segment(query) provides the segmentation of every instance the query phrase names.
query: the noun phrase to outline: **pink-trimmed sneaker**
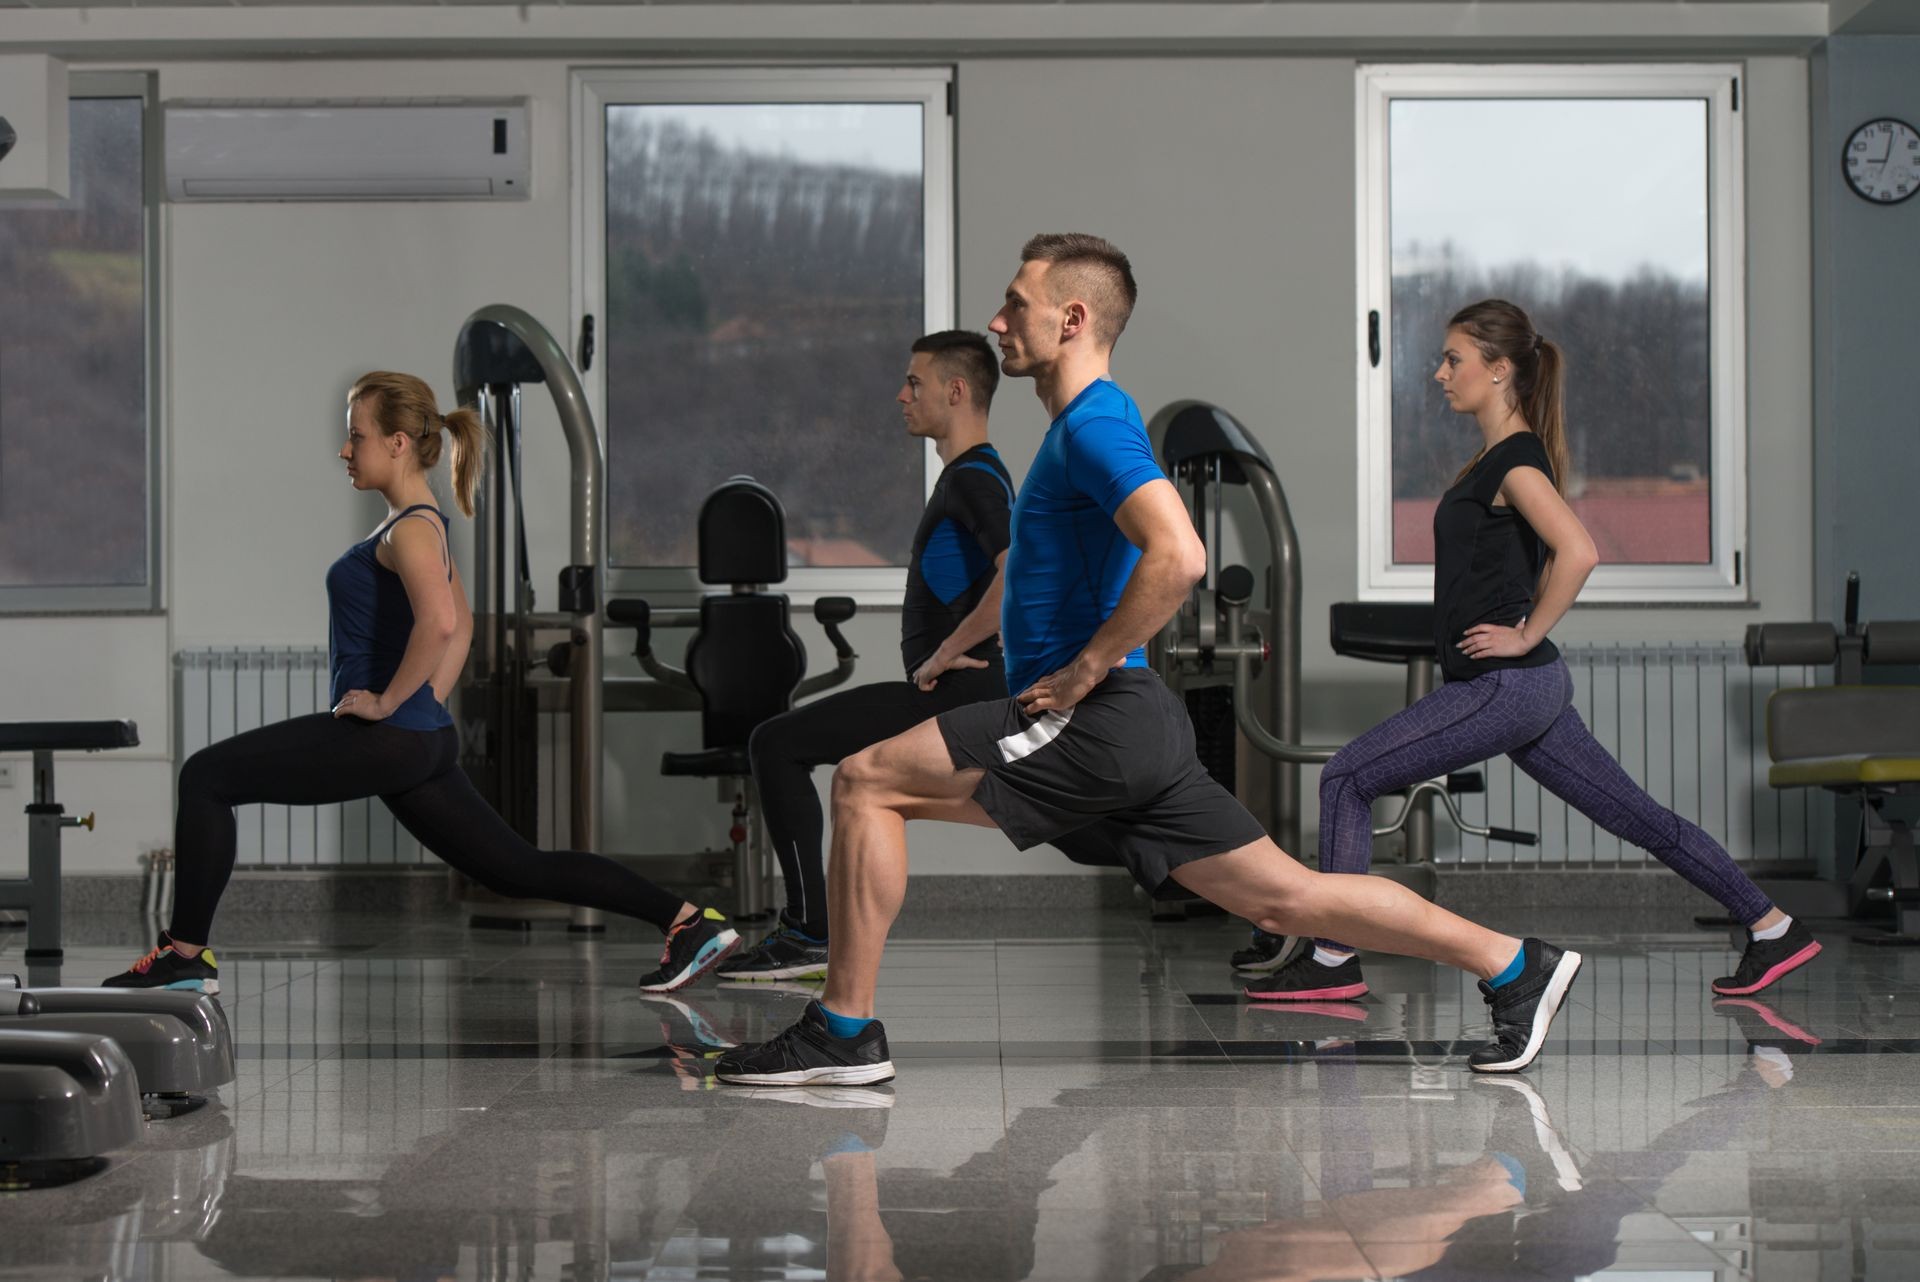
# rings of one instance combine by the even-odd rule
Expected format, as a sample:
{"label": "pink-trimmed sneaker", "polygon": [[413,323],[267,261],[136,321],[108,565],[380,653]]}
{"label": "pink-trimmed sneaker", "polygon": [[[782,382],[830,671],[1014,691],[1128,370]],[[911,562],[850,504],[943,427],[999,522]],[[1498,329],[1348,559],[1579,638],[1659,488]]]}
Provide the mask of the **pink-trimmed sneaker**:
{"label": "pink-trimmed sneaker", "polygon": [[1712,992],[1722,996],[1746,996],[1763,991],[1787,975],[1810,962],[1822,951],[1821,945],[1798,919],[1794,919],[1783,936],[1773,940],[1758,940],[1749,935],[1749,943],[1734,974],[1712,981]]}
{"label": "pink-trimmed sneaker", "polygon": [[1270,976],[1253,981],[1244,990],[1246,996],[1256,1001],[1273,1002],[1322,1002],[1358,999],[1369,991],[1355,954],[1350,955],[1337,966],[1329,967],[1316,960],[1313,946],[1306,943],[1293,959]]}

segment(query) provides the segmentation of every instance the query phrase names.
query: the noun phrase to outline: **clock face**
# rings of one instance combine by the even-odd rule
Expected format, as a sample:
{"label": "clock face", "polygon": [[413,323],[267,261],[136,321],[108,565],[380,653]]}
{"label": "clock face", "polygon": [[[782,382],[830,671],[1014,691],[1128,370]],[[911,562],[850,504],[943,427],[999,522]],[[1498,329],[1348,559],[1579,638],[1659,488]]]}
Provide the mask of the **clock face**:
{"label": "clock face", "polygon": [[1877,204],[1891,204],[1906,200],[1920,190],[1920,131],[1897,119],[1883,118],[1860,125],[1850,136],[1844,156],[1844,171],[1848,184],[1856,194]]}

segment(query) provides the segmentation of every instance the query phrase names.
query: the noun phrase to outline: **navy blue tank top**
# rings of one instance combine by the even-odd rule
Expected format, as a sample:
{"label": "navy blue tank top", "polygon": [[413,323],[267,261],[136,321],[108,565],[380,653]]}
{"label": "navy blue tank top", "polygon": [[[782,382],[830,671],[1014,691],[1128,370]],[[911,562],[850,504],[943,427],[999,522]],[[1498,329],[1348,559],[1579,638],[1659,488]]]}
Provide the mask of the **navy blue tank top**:
{"label": "navy blue tank top", "polygon": [[[331,707],[353,688],[383,693],[401,664],[416,620],[401,577],[378,562],[376,552],[380,539],[400,520],[417,511],[432,511],[439,520],[445,545],[445,518],[435,506],[423,504],[407,508],[366,539],[352,546],[331,565],[325,578],[329,604],[329,640],[331,679]],[[432,731],[453,725],[452,718],[427,681],[383,723],[402,729]],[[451,581],[452,569],[449,556],[448,575]]]}

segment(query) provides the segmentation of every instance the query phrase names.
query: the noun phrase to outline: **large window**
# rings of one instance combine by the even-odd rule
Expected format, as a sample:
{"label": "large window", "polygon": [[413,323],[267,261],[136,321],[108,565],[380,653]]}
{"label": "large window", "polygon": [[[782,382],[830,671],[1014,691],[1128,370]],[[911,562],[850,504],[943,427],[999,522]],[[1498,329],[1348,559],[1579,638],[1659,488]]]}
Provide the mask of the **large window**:
{"label": "large window", "polygon": [[1449,315],[1472,301],[1495,296],[1518,302],[1565,352],[1570,502],[1594,538],[1603,561],[1583,596],[1592,601],[1744,600],[1744,442],[1740,135],[1735,67],[1393,67],[1360,70],[1361,535],[1359,540],[1361,592],[1375,598],[1418,598],[1431,594],[1432,516],[1439,497],[1481,444],[1476,424],[1448,411],[1433,378]]}
{"label": "large window", "polygon": [[0,477],[0,610],[149,609],[158,604],[152,373],[154,202],[149,191],[147,81],[139,76],[75,76],[70,111],[70,196],[60,201],[0,202]]}
{"label": "large window", "polygon": [[582,312],[598,318],[600,361],[591,372],[607,437],[608,555],[617,585],[653,589],[692,586],[697,508],[710,488],[735,474],[751,474],[778,493],[787,511],[790,585],[799,588],[896,592],[928,485],[928,451],[905,435],[895,397],[914,337],[952,323],[946,74],[923,72],[662,72],[584,73],[577,82],[581,132],[587,143],[580,186]]}

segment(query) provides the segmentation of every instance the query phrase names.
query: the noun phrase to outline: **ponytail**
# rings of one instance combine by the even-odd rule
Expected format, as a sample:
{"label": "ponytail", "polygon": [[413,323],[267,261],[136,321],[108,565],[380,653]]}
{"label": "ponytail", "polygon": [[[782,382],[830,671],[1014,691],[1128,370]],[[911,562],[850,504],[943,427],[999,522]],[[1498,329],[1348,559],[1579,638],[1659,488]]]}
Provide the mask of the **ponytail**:
{"label": "ponytail", "polygon": [[462,407],[444,417],[444,425],[452,441],[452,484],[454,501],[463,515],[472,518],[475,508],[475,500],[484,462],[487,435],[478,412],[474,408]]}
{"label": "ponytail", "polygon": [[1520,406],[1529,424],[1544,446],[1552,467],[1552,477],[1557,491],[1565,497],[1571,459],[1566,438],[1564,396],[1564,354],[1556,343],[1536,335],[1537,343],[1536,366],[1531,379],[1522,383],[1526,389]]}

